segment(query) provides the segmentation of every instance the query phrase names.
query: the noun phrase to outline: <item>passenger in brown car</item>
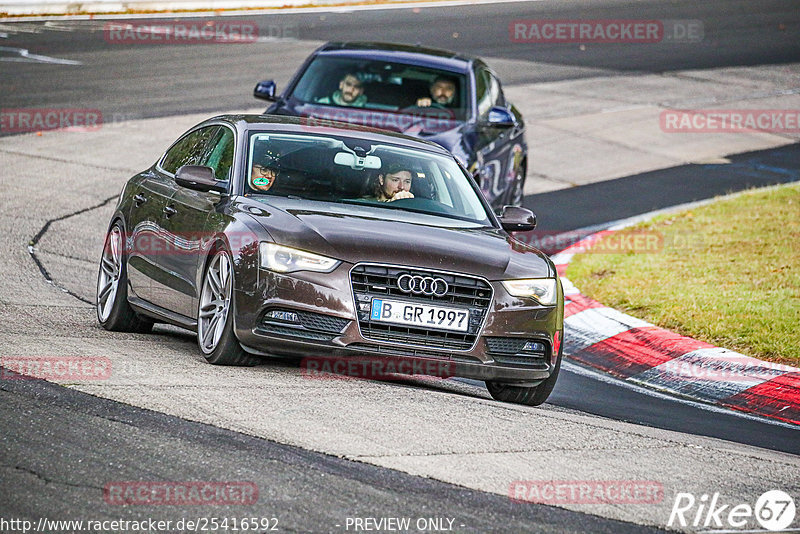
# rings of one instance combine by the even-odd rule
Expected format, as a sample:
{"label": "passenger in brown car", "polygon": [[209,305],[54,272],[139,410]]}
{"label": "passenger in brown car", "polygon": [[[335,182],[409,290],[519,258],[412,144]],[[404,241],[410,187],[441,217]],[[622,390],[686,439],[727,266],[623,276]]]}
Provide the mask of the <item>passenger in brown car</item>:
{"label": "passenger in brown car", "polygon": [[250,183],[251,188],[261,192],[266,192],[273,186],[278,176],[277,172],[274,168],[261,164],[257,163],[253,165],[251,172]]}

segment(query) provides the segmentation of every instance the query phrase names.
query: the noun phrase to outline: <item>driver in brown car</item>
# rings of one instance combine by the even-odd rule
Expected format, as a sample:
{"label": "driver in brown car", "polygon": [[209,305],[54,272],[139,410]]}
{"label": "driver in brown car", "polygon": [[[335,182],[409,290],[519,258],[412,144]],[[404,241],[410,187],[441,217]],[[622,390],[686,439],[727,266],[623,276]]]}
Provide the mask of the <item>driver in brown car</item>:
{"label": "driver in brown car", "polygon": [[387,166],[383,174],[378,174],[373,180],[370,193],[366,198],[373,199],[382,202],[386,202],[403,199],[414,198],[414,196],[410,191],[413,177],[411,172],[407,167],[397,164]]}

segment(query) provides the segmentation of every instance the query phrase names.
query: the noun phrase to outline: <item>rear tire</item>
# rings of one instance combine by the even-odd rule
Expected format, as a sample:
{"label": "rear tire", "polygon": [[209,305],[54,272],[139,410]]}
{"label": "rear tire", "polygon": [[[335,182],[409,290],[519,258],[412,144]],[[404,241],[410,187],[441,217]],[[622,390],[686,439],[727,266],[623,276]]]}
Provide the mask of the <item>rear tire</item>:
{"label": "rear tire", "polygon": [[559,354],[554,371],[548,378],[537,386],[531,387],[516,386],[509,384],[487,381],[486,386],[492,398],[499,401],[526,405],[531,406],[538,406],[545,402],[551,393],[556,383],[559,374],[562,356]]}
{"label": "rear tire", "polygon": [[96,309],[98,320],[103,328],[110,331],[144,333],[151,332],[154,322],[137,314],[130,306],[127,299],[127,267],[124,240],[124,233],[120,222],[115,222],[106,237],[101,258],[100,267],[98,274],[96,298]]}
{"label": "rear tire", "polygon": [[233,266],[230,254],[223,247],[214,251],[204,273],[198,308],[197,342],[207,362],[216,365],[251,366],[260,362],[260,358],[244,351],[233,331],[233,297],[234,277]]}

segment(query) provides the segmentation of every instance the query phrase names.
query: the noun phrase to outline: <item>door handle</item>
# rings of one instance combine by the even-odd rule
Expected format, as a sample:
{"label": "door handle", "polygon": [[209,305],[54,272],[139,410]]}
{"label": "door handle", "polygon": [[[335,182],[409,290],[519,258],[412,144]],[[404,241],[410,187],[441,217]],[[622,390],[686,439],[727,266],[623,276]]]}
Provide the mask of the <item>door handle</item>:
{"label": "door handle", "polygon": [[170,206],[167,206],[163,209],[163,213],[167,216],[165,217],[169,218],[177,213],[177,211],[174,207]]}
{"label": "door handle", "polygon": [[140,207],[141,205],[147,201],[147,197],[141,194],[136,194],[133,198],[136,207]]}

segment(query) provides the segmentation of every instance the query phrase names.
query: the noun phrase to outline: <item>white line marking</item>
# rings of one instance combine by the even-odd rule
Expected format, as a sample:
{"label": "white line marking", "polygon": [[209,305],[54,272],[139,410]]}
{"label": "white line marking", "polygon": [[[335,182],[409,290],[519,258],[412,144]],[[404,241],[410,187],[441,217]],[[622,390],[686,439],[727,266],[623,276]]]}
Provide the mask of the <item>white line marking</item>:
{"label": "white line marking", "polygon": [[617,379],[605,374],[573,363],[566,360],[562,360],[562,369],[569,372],[589,378],[634,391],[647,396],[688,405],[700,409],[715,413],[731,415],[754,421],[770,424],[787,428],[797,430],[799,426],[786,423],[781,421],[753,415],[746,413],[719,407],[714,405],[693,401],[685,398],[660,392],[652,389],[636,385],[626,381]]}
{"label": "white line marking", "polygon": [[82,62],[78,61],[56,58],[35,54],[31,54],[27,49],[11,47],[0,47],[0,52],[9,52],[18,54],[19,57],[0,57],[0,61],[17,62],[37,62],[53,64],[74,65],[82,65]]}

